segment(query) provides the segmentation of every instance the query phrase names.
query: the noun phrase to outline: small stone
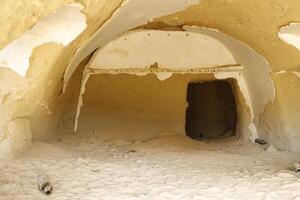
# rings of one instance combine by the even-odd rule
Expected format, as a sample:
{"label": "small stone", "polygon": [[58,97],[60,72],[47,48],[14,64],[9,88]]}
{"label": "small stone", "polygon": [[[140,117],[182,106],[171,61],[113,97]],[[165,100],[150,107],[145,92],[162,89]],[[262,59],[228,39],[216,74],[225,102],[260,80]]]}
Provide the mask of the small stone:
{"label": "small stone", "polygon": [[91,169],[93,170],[91,171],[95,173],[101,171],[98,169]]}
{"label": "small stone", "polygon": [[38,187],[40,191],[47,195],[50,195],[52,193],[53,189],[53,188],[50,183],[49,180],[48,176],[46,175],[41,175],[43,176],[38,176],[37,180],[38,182]]}
{"label": "small stone", "polygon": [[127,153],[136,153],[137,151],[133,149],[129,150],[128,149]]}
{"label": "small stone", "polygon": [[266,151],[272,153],[279,151],[272,145],[270,145],[267,149]]}
{"label": "small stone", "polygon": [[295,163],[294,165],[294,169],[296,173],[300,173],[300,164],[299,163]]}
{"label": "small stone", "polygon": [[255,143],[262,145],[266,145],[268,143],[263,139],[256,138],[255,141]]}

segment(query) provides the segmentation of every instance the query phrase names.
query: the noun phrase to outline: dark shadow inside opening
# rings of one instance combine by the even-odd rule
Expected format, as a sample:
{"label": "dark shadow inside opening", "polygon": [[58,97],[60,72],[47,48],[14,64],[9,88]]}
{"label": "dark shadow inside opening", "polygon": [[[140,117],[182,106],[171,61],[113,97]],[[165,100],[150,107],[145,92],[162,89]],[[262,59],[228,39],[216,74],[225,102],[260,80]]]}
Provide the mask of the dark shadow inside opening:
{"label": "dark shadow inside opening", "polygon": [[228,137],[236,135],[235,134],[237,119],[237,108],[233,92],[231,85],[228,81],[224,80],[217,80],[219,81],[214,81],[199,83],[189,83],[187,90],[187,101],[189,105],[186,111],[186,124],[185,128],[187,136],[198,140],[202,139],[223,138]]}

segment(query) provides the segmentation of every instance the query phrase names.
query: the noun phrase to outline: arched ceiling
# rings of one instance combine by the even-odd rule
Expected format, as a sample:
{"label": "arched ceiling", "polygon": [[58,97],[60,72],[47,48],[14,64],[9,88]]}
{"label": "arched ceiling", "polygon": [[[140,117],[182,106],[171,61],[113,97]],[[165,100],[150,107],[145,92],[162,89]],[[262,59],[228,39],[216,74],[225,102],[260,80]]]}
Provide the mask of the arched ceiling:
{"label": "arched ceiling", "polygon": [[[272,68],[275,72],[285,68],[289,71],[300,71],[299,67],[300,51],[280,41],[277,34],[280,28],[290,23],[295,24],[300,21],[300,15],[298,11],[300,6],[295,0],[282,1],[278,0],[273,1],[269,0],[265,1],[250,1],[228,0],[224,1],[212,0],[191,0],[187,1],[181,0],[173,0],[172,5],[168,2],[164,7],[164,2],[156,1],[127,0],[122,3],[109,20],[98,31],[102,32],[104,27],[110,24],[119,24],[113,28],[121,29],[132,17],[140,19],[145,18],[144,13],[151,13],[152,16],[147,17],[146,23],[149,22],[154,27],[157,22],[162,22],[172,26],[180,26],[185,24],[194,25],[205,26],[218,29],[246,43],[266,58],[270,63]],[[73,0],[37,1],[24,0],[18,1],[6,1],[2,7],[5,11],[0,13],[4,16],[9,17],[5,24],[1,25],[1,32],[0,36],[1,44],[5,44],[21,32],[19,25],[25,30],[34,24],[40,17],[48,14],[63,4],[73,2]],[[83,0],[79,2],[85,5],[84,14],[88,16],[92,15],[99,9],[95,5],[115,4],[115,1],[106,2],[106,0]],[[88,45],[84,45],[76,51],[75,57],[85,54]],[[73,59],[70,64],[64,79],[68,79],[68,72],[72,72],[71,67],[78,64],[79,60]],[[13,28],[13,17],[18,23]],[[97,40],[94,40],[96,33],[89,42],[93,43]],[[5,38],[8,30],[10,32],[9,37]],[[126,22],[126,23],[118,23],[115,21]],[[154,9],[157,14],[152,14]],[[27,14],[21,14],[24,10]],[[283,59],[288,56],[290,59]],[[145,9],[140,9],[142,5]],[[89,21],[88,24],[94,24]],[[114,38],[117,35],[112,34]],[[269,51],[270,47],[273,51]]]}
{"label": "arched ceiling", "polygon": [[115,11],[111,18],[107,20],[105,24],[80,48],[77,51],[73,57],[66,70],[64,77],[64,85],[63,90],[65,90],[68,83],[70,79],[76,68],[82,60],[92,53],[93,51],[109,42],[114,39],[119,35],[129,30],[147,23],[153,21],[153,19],[159,17],[170,14],[180,11],[184,10],[192,5],[196,5],[202,1],[200,0],[171,0],[167,1],[155,0],[126,0],[128,1],[123,1],[122,5]]}
{"label": "arched ceiling", "polygon": [[299,23],[300,21],[300,6],[299,1],[295,0],[262,0],[204,0],[199,5],[191,7],[186,10],[156,19],[150,24],[152,27],[164,23],[170,26],[195,25],[217,29],[241,41],[242,41],[261,55],[269,62],[272,70],[276,73],[284,68],[288,72],[292,72],[293,70],[300,71],[300,51],[294,47],[282,41],[278,36],[278,32],[281,27],[292,22]]}
{"label": "arched ceiling", "polygon": [[127,33],[115,40],[100,48],[94,55],[86,68],[93,69],[125,69],[145,67],[155,64],[159,67],[187,69],[201,67],[215,67],[225,65],[234,65],[239,64],[244,66],[243,73],[249,92],[253,95],[252,99],[253,103],[254,114],[257,119],[259,115],[264,109],[266,104],[270,101],[274,101],[275,97],[275,89],[270,75],[271,71],[270,67],[267,61],[253,50],[243,43],[232,38],[231,37],[216,30],[193,26],[185,26],[182,31],[166,31],[144,30],[138,30]]}
{"label": "arched ceiling", "polygon": [[180,31],[141,30],[136,30],[124,34],[116,40],[112,41],[94,53],[93,57],[89,64],[89,68],[94,69],[133,69],[141,67],[148,67],[156,63],[158,68],[179,69],[190,69],[210,67],[216,67],[224,65],[234,65],[238,64],[237,62],[225,45],[212,37],[206,35],[195,33]]}
{"label": "arched ceiling", "polygon": [[[234,78],[238,81],[251,113],[251,123],[249,126],[253,134],[253,138],[257,137],[256,131],[259,120],[259,116],[264,110],[268,102],[274,101],[275,95],[274,87],[270,75],[270,69],[269,65],[265,59],[243,43],[215,30],[194,26],[185,26],[182,31],[139,30],[131,31],[110,42],[96,51],[87,66],[84,72],[75,121],[75,131],[78,124],[78,119],[83,101],[82,96],[85,91],[85,86],[91,74],[98,74],[97,70],[113,69],[117,70],[122,69],[128,70],[133,69],[141,69],[141,74],[145,73],[144,69],[154,64],[157,69],[180,69],[188,73],[188,69],[195,69],[203,67],[210,68],[225,65],[234,65],[241,64],[243,68],[242,72],[236,71],[225,73],[216,73],[216,78],[224,79],[227,78]],[[171,70],[167,75],[169,78],[172,74]]]}

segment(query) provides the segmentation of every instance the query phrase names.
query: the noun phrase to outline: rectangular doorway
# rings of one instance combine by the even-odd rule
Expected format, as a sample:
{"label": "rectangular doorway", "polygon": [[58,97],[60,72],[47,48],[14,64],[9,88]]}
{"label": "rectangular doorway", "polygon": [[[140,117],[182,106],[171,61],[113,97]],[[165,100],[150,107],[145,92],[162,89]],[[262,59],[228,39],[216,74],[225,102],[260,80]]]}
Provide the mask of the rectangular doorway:
{"label": "rectangular doorway", "polygon": [[186,111],[186,124],[185,128],[187,136],[197,140],[204,139],[213,139],[234,136],[235,134],[237,119],[237,108],[235,100],[233,91],[231,85],[228,81],[224,80],[219,80],[217,81],[212,81],[200,83],[189,83],[187,90],[187,101],[189,105]]}

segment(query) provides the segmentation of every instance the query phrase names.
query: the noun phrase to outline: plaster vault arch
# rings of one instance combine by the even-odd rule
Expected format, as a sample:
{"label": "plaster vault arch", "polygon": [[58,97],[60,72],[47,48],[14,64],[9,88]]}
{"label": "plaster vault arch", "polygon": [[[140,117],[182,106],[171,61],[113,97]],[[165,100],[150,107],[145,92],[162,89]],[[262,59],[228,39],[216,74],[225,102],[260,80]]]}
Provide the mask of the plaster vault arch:
{"label": "plaster vault arch", "polygon": [[[75,132],[78,126],[78,122],[81,108],[83,104],[83,96],[85,92],[87,83],[90,77],[97,74],[132,74],[142,76],[151,73],[156,75],[159,80],[165,80],[169,78],[174,74],[198,74],[209,73],[214,75],[215,79],[226,79],[231,78],[235,80],[244,100],[250,112],[250,120],[246,125],[243,121],[242,130],[244,137],[253,140],[258,137],[258,130],[259,116],[263,111],[267,103],[274,100],[275,94],[272,81],[269,76],[270,70],[268,63],[259,55],[254,51],[242,43],[216,30],[192,26],[185,26],[182,31],[138,30],[126,32],[116,39],[99,48],[93,55],[89,62],[86,66],[83,74],[75,121]],[[246,115],[241,118],[247,118]]]}
{"label": "plaster vault arch", "polygon": [[102,26],[99,30],[95,32],[89,40],[80,48],[76,52],[74,56],[67,67],[66,71],[64,75],[64,80],[63,91],[65,91],[68,83],[72,75],[75,71],[80,62],[98,48],[104,45],[108,42],[112,40],[117,38],[120,34],[139,26],[140,26],[152,21],[155,18],[181,11],[193,5],[196,5],[202,2],[202,0],[172,0],[172,2],[166,1],[155,0],[151,1],[145,0],[128,0],[126,1],[122,1],[122,4]]}

